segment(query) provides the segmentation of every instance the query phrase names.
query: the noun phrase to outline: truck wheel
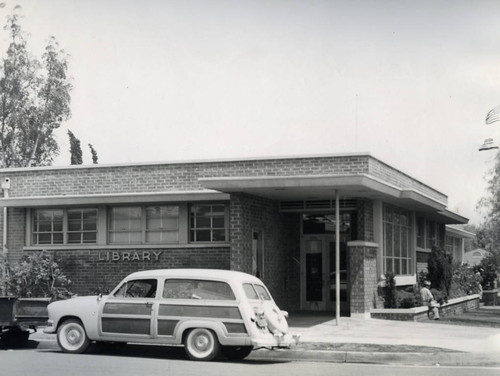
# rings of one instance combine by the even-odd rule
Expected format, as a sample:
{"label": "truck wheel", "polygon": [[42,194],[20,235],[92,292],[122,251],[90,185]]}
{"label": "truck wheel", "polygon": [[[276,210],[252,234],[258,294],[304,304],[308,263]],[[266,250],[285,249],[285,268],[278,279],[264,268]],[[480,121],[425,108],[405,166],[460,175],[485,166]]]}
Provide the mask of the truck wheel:
{"label": "truck wheel", "polygon": [[189,331],[185,337],[184,342],[185,351],[191,360],[208,361],[214,359],[218,354],[220,350],[220,345],[216,336],[213,331],[203,328],[196,328]]}
{"label": "truck wheel", "polygon": [[250,354],[253,349],[253,346],[223,346],[222,349],[222,353],[224,356],[230,360],[241,360],[245,358]]}
{"label": "truck wheel", "polygon": [[84,327],[80,320],[74,319],[68,319],[63,322],[59,327],[57,331],[57,341],[60,347],[64,352],[71,353],[82,353],[86,351],[90,345],[90,341],[86,334]]}

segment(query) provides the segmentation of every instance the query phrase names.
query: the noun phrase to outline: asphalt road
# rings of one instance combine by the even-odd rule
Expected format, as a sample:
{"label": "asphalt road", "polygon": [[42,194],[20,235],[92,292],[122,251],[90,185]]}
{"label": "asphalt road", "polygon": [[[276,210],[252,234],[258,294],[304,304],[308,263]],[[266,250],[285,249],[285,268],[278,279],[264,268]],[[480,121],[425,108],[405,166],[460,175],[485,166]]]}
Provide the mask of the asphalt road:
{"label": "asphalt road", "polygon": [[382,365],[343,364],[333,363],[251,361],[232,362],[222,359],[211,362],[195,362],[187,360],[182,348],[175,348],[159,346],[142,346],[130,345],[120,349],[99,348],[95,347],[87,354],[78,355],[66,354],[59,351],[55,342],[49,341],[37,343],[31,340],[32,348],[15,350],[0,350],[0,374],[11,376],[49,375],[54,376],[92,376],[96,375],[119,376],[157,376],[173,375],[178,376],[189,375],[218,376],[271,375],[275,376],[288,375],[309,375],[320,376],[324,375],[361,376],[365,375],[376,376],[399,375],[404,374],[405,376],[422,375],[459,376],[464,375],[500,375],[500,368],[417,367]]}

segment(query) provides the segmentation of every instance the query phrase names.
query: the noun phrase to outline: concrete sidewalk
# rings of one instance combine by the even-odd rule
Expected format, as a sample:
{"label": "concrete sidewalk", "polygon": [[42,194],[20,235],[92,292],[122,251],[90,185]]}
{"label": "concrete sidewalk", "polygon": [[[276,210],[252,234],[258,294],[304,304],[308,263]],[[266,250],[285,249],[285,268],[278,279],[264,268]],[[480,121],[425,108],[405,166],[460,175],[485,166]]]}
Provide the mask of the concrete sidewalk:
{"label": "concrete sidewalk", "polygon": [[[290,315],[289,321],[291,333],[300,335],[299,345],[291,350],[270,351],[262,350],[254,351],[251,356],[253,359],[302,360],[359,363],[377,363],[390,364],[476,366],[500,366],[500,328],[482,327],[445,324],[438,321],[421,322],[410,322],[374,319],[361,319],[341,317],[340,325],[336,325],[335,319],[331,317],[302,314]],[[359,344],[361,350],[367,344],[377,345],[379,351],[358,351],[355,345],[349,351],[334,351],[310,350],[312,344]],[[408,348],[415,346],[432,348],[424,352],[393,351],[396,345]],[[385,346],[391,349],[387,352],[383,351]],[[492,313],[500,315],[500,309]]]}
{"label": "concrete sidewalk", "polygon": [[[291,349],[279,350],[254,350],[248,358],[252,360],[277,361],[296,361],[416,365],[430,365],[500,367],[500,328],[445,324],[438,321],[431,321],[421,323],[374,319],[361,319],[341,317],[338,327],[333,316],[305,313],[291,313],[288,321],[292,333],[300,336],[299,344]],[[43,334],[41,330],[29,336],[32,341],[55,341],[55,335]],[[493,315],[500,315],[500,306],[496,311],[492,311]],[[348,348],[348,350],[335,350],[339,348]],[[374,347],[378,351],[371,351]]]}

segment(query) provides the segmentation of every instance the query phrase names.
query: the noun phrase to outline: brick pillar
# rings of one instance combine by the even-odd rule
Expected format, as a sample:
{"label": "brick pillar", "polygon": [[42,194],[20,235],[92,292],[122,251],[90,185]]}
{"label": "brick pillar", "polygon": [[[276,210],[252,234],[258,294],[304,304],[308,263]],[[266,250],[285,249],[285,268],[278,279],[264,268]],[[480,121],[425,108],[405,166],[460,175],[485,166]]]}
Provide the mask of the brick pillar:
{"label": "brick pillar", "polygon": [[350,241],[348,245],[349,256],[350,286],[351,317],[370,318],[370,309],[374,307],[377,296],[377,254],[378,244],[376,243],[361,241]]}

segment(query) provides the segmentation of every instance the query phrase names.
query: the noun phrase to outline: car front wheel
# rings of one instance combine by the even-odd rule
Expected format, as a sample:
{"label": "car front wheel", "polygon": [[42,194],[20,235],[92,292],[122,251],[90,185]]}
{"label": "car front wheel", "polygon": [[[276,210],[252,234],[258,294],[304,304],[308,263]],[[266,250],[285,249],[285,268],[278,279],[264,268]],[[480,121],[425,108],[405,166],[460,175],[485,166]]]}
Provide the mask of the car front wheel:
{"label": "car front wheel", "polygon": [[191,360],[208,361],[214,359],[218,354],[220,349],[220,345],[214,332],[205,328],[197,328],[189,331],[184,340],[184,345],[186,353]]}
{"label": "car front wheel", "polygon": [[82,353],[86,351],[90,344],[90,341],[86,334],[85,330],[82,323],[76,319],[68,319],[62,323],[58,329],[57,334],[57,340],[60,347],[64,352],[71,353]]}

